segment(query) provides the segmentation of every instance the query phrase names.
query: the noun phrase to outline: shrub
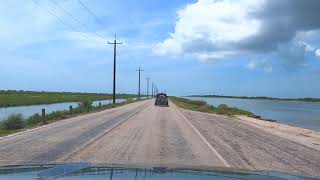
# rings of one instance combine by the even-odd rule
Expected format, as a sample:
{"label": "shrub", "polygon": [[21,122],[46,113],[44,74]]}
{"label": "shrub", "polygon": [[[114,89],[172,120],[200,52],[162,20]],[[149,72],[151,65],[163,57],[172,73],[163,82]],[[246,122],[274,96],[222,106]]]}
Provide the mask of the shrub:
{"label": "shrub", "polygon": [[78,102],[78,106],[82,111],[86,111],[89,112],[90,110],[93,106],[92,107],[92,102],[88,100],[84,100],[86,101],[83,101],[79,103]]}
{"label": "shrub", "polygon": [[133,102],[134,100],[134,98],[127,98],[127,102]]}
{"label": "shrub", "polygon": [[64,111],[54,111],[46,115],[46,120],[51,121],[49,120],[64,119],[67,115],[66,116],[67,112]]}
{"label": "shrub", "polygon": [[4,130],[5,128],[3,122],[0,122],[0,130]]}
{"label": "shrub", "polygon": [[216,112],[217,110],[217,114],[233,115],[245,115],[250,116],[254,114],[252,113],[251,112],[240,109],[233,107],[228,107],[228,106],[224,104],[221,104],[217,107]]}
{"label": "shrub", "polygon": [[42,122],[42,116],[39,115],[39,113],[37,113],[31,116],[27,119],[27,124],[30,125],[38,124],[38,123]]}
{"label": "shrub", "polygon": [[208,105],[205,101],[197,100],[193,100],[184,98],[176,97],[170,97],[170,98],[176,105],[180,107],[197,111],[213,113],[224,115],[232,116],[233,115],[243,115],[250,116],[254,115],[254,114],[248,111],[243,110],[233,107],[228,107],[228,106],[224,104],[220,104],[219,106],[215,107],[211,105]]}
{"label": "shrub", "polygon": [[11,115],[6,119],[2,122],[3,129],[10,130],[21,129],[25,127],[25,122],[23,118],[22,114],[13,114]]}

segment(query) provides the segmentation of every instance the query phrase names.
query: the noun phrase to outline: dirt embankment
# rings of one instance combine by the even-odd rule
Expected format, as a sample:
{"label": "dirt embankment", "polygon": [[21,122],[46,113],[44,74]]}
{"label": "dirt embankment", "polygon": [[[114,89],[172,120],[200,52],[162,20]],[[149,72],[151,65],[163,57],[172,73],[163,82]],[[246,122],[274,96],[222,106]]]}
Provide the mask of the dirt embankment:
{"label": "dirt embankment", "polygon": [[237,119],[249,125],[268,132],[291,140],[307,146],[320,151],[320,132],[318,132],[311,130],[303,128],[291,126],[275,122],[271,122],[253,118],[244,116],[236,116],[236,120]]}

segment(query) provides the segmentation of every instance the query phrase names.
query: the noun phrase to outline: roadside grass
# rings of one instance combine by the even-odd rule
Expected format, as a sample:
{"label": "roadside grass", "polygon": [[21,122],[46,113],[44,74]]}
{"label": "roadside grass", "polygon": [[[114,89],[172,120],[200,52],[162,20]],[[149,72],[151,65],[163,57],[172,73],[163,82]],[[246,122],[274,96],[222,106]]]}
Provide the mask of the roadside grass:
{"label": "roadside grass", "polygon": [[3,120],[3,126],[1,126],[5,129],[12,130],[20,129],[24,128],[26,124],[23,118],[22,114],[14,114],[10,115],[4,122]]}
{"label": "roadside grass", "polygon": [[263,96],[252,96],[254,97],[246,96],[231,96],[213,95],[193,95],[189,97],[200,97],[217,98],[224,98],[241,99],[247,99],[264,100],[271,100],[288,101],[294,101],[311,102],[320,102],[320,98],[311,98],[307,97],[303,98],[279,98]]}
{"label": "roadside grass", "polygon": [[[27,91],[23,91],[7,90],[9,91],[0,90],[0,107],[5,107],[20,106],[29,105],[48,104],[64,102],[79,102],[88,101],[103,100],[112,99],[112,94],[100,93],[88,93],[66,92],[49,92]],[[124,99],[136,97],[136,95],[126,94],[117,94],[116,97],[118,99]]]}
{"label": "roadside grass", "polygon": [[88,101],[80,102],[79,105],[70,112],[69,110],[61,111],[54,111],[45,115],[44,119],[39,113],[37,113],[27,118],[25,118],[20,114],[13,114],[11,115],[7,118],[2,121],[0,121],[0,137],[3,136],[15,133],[36,127],[44,125],[61,120],[69,118],[87,114],[101,111],[113,108],[118,107],[131,103],[141,101],[143,100],[135,100],[130,98],[126,101],[128,102],[124,102],[113,104],[109,104],[98,106],[92,106],[92,102]]}
{"label": "roadside grass", "polygon": [[171,101],[179,107],[186,109],[203,112],[216,114],[223,115],[232,116],[239,115],[243,115],[252,117],[255,116],[252,112],[247,111],[243,110],[233,107],[228,107],[228,106],[224,104],[220,104],[220,105],[216,107],[208,104],[204,101],[196,100],[191,100],[186,98],[174,97],[169,97]]}

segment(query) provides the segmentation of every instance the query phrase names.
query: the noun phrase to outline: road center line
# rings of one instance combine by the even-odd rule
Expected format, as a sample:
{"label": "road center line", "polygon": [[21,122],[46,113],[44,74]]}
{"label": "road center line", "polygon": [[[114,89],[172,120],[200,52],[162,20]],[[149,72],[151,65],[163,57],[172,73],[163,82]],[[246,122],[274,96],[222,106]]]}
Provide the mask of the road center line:
{"label": "road center line", "polygon": [[222,162],[226,167],[231,167],[227,162],[213,147],[204,137],[191,123],[184,115],[179,109],[180,108],[175,107],[180,114],[192,128],[201,138],[208,146],[211,150],[211,151],[215,153]]}
{"label": "road center line", "polygon": [[71,158],[87,147],[89,146],[104,136],[120,125],[134,116],[147,108],[150,104],[151,103],[147,103],[147,104],[137,111],[128,117],[129,118],[124,119],[117,123],[115,125],[101,133],[97,136],[86,143],[76,150],[67,155],[62,158],[59,159],[63,161],[70,159]]}

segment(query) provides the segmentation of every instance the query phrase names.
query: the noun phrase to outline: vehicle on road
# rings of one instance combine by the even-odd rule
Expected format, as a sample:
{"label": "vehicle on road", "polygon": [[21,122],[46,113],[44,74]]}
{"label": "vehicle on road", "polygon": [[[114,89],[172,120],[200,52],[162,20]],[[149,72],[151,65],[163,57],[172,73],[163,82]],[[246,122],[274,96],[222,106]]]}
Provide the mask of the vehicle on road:
{"label": "vehicle on road", "polygon": [[164,93],[160,93],[156,95],[155,106],[169,106],[168,102],[168,98],[166,94]]}

